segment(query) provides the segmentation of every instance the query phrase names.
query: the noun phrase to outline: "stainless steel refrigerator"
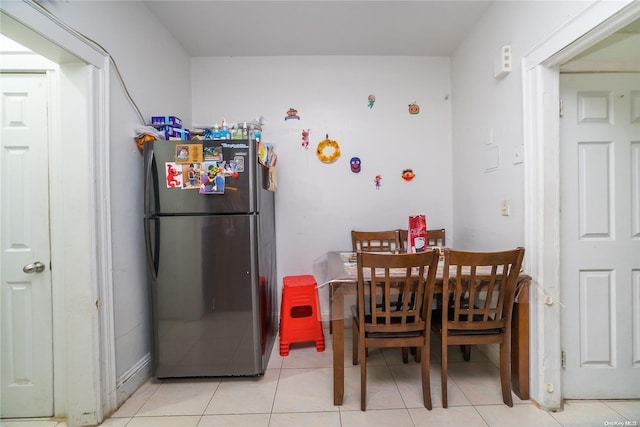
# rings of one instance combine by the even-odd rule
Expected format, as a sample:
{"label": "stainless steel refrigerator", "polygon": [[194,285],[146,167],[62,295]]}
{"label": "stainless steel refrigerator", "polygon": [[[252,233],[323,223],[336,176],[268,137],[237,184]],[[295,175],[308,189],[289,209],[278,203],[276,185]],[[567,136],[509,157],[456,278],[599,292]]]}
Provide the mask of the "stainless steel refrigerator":
{"label": "stainless steel refrigerator", "polygon": [[[145,142],[144,151],[144,227],[149,277],[153,332],[153,376],[160,378],[185,377],[250,376],[262,375],[265,371],[277,331],[277,287],[276,283],[274,193],[268,190],[268,170],[257,161],[257,146],[254,140],[163,141]],[[206,177],[202,173],[212,152],[220,165],[233,166],[233,172],[223,177],[224,192],[205,192]],[[193,151],[204,150],[202,162],[176,163],[184,145]]]}

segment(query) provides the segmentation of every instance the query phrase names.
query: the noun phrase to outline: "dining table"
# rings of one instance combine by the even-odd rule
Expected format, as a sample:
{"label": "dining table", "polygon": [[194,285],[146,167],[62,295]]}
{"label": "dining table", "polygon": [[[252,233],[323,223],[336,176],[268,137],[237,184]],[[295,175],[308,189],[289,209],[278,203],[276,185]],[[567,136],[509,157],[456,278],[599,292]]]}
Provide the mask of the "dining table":
{"label": "dining table", "polygon": [[[345,296],[357,294],[357,264],[355,251],[328,251],[319,264],[324,279],[318,287],[330,286],[330,317],[332,337],[333,361],[333,399],[336,406],[342,405],[344,394],[344,342],[345,338],[344,319],[344,308]],[[511,365],[513,390],[519,398],[525,400],[529,398],[529,345],[528,300],[530,276],[521,273],[518,278],[516,292],[516,301],[512,318],[512,332]],[[441,258],[436,275],[436,292],[442,292],[442,283],[444,264]]]}

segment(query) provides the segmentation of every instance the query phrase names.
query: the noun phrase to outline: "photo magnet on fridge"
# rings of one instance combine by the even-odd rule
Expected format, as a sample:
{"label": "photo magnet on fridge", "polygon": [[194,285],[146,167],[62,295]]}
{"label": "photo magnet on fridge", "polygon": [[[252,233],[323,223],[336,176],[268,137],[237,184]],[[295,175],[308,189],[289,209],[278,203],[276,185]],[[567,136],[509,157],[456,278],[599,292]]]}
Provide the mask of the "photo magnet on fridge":
{"label": "photo magnet on fridge", "polygon": [[200,174],[200,185],[199,194],[224,194],[225,190],[225,175],[223,162],[214,161],[212,162],[205,162]]}
{"label": "photo magnet on fridge", "polygon": [[201,163],[203,160],[203,144],[176,144],[176,154],[175,159],[176,163]]}
{"label": "photo magnet on fridge", "polygon": [[183,165],[182,170],[182,177],[183,181],[182,188],[185,189],[200,189],[200,172],[202,165],[199,163],[190,163]]}

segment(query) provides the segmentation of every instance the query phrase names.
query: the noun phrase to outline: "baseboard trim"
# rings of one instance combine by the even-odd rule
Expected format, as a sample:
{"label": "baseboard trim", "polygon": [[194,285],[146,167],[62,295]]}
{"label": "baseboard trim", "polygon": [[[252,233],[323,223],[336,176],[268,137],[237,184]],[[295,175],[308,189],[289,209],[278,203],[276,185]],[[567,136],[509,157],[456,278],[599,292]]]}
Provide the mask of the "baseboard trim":
{"label": "baseboard trim", "polygon": [[150,378],[151,374],[151,354],[148,353],[129,369],[122,374],[116,381],[117,403],[118,407],[122,405],[140,386]]}

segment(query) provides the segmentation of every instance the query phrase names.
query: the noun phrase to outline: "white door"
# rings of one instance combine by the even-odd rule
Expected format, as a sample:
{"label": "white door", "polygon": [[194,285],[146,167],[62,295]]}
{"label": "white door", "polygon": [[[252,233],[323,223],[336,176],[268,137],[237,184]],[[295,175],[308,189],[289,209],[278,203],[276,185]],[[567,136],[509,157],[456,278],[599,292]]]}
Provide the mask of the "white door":
{"label": "white door", "polygon": [[52,293],[50,268],[47,116],[47,80],[45,74],[14,74],[0,73],[0,262],[1,290],[0,312],[1,384],[0,418],[53,416]]}
{"label": "white door", "polygon": [[560,77],[560,95],[563,113],[560,123],[560,175],[561,179],[560,270],[562,311],[561,338],[565,359],[562,380],[563,398],[640,398],[640,74],[567,74]]}

